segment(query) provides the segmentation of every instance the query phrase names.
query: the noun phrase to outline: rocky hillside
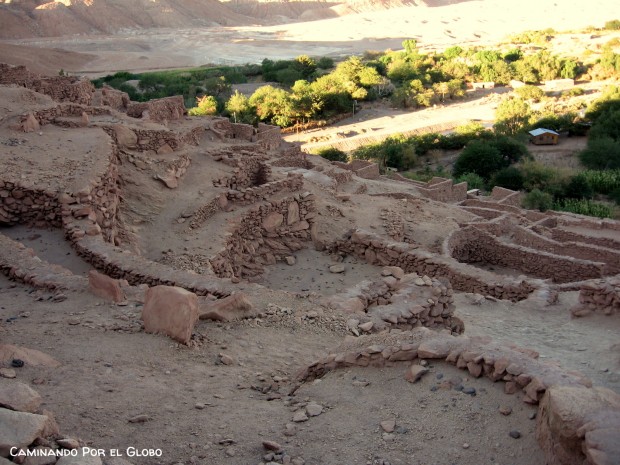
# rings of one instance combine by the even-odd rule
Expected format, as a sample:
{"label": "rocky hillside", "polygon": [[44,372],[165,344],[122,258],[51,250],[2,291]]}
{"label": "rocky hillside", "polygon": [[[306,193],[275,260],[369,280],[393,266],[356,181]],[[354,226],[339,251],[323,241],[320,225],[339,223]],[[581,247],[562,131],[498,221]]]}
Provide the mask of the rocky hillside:
{"label": "rocky hillside", "polygon": [[205,27],[214,26],[238,26],[258,23],[273,24],[320,19],[367,11],[382,10],[404,6],[437,6],[459,2],[459,0],[346,0],[342,1],[306,0],[234,0],[228,1],[204,0],[13,0],[9,3],[0,3],[0,39],[19,39],[33,37],[54,37],[77,34],[114,33],[124,29]]}

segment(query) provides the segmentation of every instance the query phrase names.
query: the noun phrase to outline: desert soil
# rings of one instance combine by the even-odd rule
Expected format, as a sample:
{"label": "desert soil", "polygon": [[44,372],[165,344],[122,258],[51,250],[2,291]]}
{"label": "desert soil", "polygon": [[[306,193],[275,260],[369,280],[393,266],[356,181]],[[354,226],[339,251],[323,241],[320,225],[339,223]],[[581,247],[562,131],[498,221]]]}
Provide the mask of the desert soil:
{"label": "desert soil", "polygon": [[[19,380],[34,385],[44,398],[44,407],[54,412],[64,434],[103,449],[151,448],[162,448],[163,458],[128,458],[137,464],[259,464],[266,453],[260,444],[265,439],[278,442],[292,458],[303,458],[306,464],[478,464],[482,462],[505,464],[541,464],[545,462],[534,438],[536,408],[523,404],[520,394],[505,396],[502,384],[468,377],[466,373],[444,363],[431,363],[429,373],[416,385],[404,381],[405,364],[386,369],[360,368],[337,371],[288,395],[296,371],[337,345],[347,333],[344,318],[320,307],[320,297],[365,278],[376,278],[381,270],[347,258],[345,275],[328,273],[332,257],[308,249],[298,253],[295,266],[278,265],[268,270],[262,285],[269,286],[251,297],[261,313],[258,318],[227,324],[203,321],[197,325],[192,348],[181,346],[164,337],[145,334],[140,329],[141,303],[131,301],[122,306],[106,303],[86,292],[68,292],[66,301],[52,303],[45,294],[0,278],[0,333],[2,342],[20,344],[46,352],[62,363],[60,369],[25,367],[17,370]],[[571,319],[568,309],[576,302],[576,293],[563,293],[559,304],[549,307],[529,300],[519,303],[481,301],[470,294],[456,293],[457,315],[465,321],[467,336],[484,335],[539,351],[543,360],[561,360],[562,367],[581,371],[598,384],[620,392],[620,321],[600,315],[578,320]],[[2,230],[53,263],[60,263],[79,274],[89,267],[73,254],[58,232],[20,227]],[[294,414],[309,403],[322,405],[322,413],[301,423],[292,422]],[[387,434],[380,426],[385,420],[395,420],[395,431]],[[475,397],[454,389],[458,386],[475,389]],[[221,364],[221,355],[232,356],[232,365]],[[175,247],[182,248],[187,244],[179,234]],[[518,431],[522,436],[515,440],[508,433]],[[128,422],[143,415],[144,423]],[[513,412],[508,415],[500,414],[500,408]]]}

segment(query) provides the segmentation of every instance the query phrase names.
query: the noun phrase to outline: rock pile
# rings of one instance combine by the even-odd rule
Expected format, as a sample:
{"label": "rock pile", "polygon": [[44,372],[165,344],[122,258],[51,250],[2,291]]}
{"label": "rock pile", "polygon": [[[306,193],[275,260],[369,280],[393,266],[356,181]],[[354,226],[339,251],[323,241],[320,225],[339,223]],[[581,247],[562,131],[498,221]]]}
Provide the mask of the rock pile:
{"label": "rock pile", "polygon": [[571,311],[574,316],[584,316],[596,312],[600,312],[609,315],[620,313],[620,277],[617,276],[601,280],[587,282],[581,285],[579,296],[579,305],[575,306]]}
{"label": "rock pile", "polygon": [[427,276],[420,277],[416,273],[406,274],[399,267],[387,267],[382,271],[383,279],[375,282],[367,281],[363,282],[343,293],[332,296],[323,301],[326,306],[349,315],[348,328],[355,334],[381,331],[388,328],[395,327],[402,329],[410,329],[417,326],[446,328],[455,333],[461,333],[464,328],[462,321],[453,315],[454,309],[451,284],[446,280],[431,279]]}

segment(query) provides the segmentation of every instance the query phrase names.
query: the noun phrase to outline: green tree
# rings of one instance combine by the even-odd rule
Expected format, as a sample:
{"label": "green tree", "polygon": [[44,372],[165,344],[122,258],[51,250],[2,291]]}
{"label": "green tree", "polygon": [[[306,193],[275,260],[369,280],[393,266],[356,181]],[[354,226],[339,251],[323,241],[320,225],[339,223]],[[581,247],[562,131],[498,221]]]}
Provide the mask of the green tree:
{"label": "green tree", "polygon": [[491,180],[491,186],[498,186],[517,191],[523,189],[524,181],[524,177],[521,171],[517,168],[513,166],[509,166],[499,171],[494,174]]}
{"label": "green tree", "polygon": [[348,155],[343,151],[336,148],[331,147],[329,148],[321,149],[316,154],[328,160],[333,161],[337,161],[345,163],[349,162],[348,161]]}
{"label": "green tree", "polygon": [[497,171],[509,165],[498,149],[492,145],[484,141],[474,140],[465,147],[455,162],[453,170],[453,175],[456,179],[467,173],[474,173],[487,180]]}
{"label": "green tree", "polygon": [[537,209],[542,212],[546,211],[552,208],[553,204],[553,196],[550,194],[542,191],[538,189],[534,189],[525,196],[523,200],[523,207],[530,209]]}
{"label": "green tree", "polygon": [[498,106],[495,116],[496,122],[493,127],[497,133],[513,136],[526,129],[530,121],[532,115],[529,105],[523,100],[516,98],[511,98],[501,102]]}
{"label": "green tree", "polygon": [[255,117],[255,113],[254,109],[250,103],[248,97],[236,90],[225,104],[226,111],[233,117],[235,121],[251,124],[254,123]]}
{"label": "green tree", "polygon": [[531,85],[526,85],[515,89],[515,92],[521,99],[526,100],[531,100],[535,102],[539,101],[544,97],[545,93],[541,88]]}
{"label": "green tree", "polygon": [[408,55],[413,55],[417,54],[417,41],[414,39],[407,39],[402,42],[402,46],[405,51]]}
{"label": "green tree", "polygon": [[620,168],[620,140],[615,140],[610,137],[589,139],[587,148],[578,155],[583,165],[591,169],[599,169],[603,170]]}
{"label": "green tree", "polygon": [[188,110],[188,115],[193,116],[206,116],[213,115],[217,114],[217,109],[218,103],[214,96],[205,95],[204,96],[196,98],[196,107],[192,108]]}
{"label": "green tree", "polygon": [[294,68],[299,72],[300,72],[304,79],[306,79],[313,73],[314,73],[317,68],[317,63],[311,58],[307,55],[300,55],[295,58],[294,64]]}
{"label": "green tree", "polygon": [[250,105],[254,108],[259,119],[263,121],[268,121],[274,124],[284,127],[291,125],[294,120],[291,102],[290,94],[282,89],[275,88],[272,86],[262,86],[253,93],[249,100]]}

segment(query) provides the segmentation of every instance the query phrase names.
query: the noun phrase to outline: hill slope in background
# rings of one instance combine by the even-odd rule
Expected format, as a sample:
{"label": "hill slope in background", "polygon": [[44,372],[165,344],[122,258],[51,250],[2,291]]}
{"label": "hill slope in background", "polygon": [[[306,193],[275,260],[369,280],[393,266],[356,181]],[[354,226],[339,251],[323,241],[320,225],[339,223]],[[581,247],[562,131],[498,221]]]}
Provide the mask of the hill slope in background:
{"label": "hill slope in background", "polygon": [[240,26],[259,23],[266,25],[331,18],[349,14],[408,6],[441,6],[470,0],[346,0],[342,1],[318,0],[233,0],[229,1],[207,0],[13,0],[9,3],[0,3],[0,39],[22,39],[36,37],[56,37],[70,35],[99,33],[110,34],[126,29],[177,28],[220,26]]}
{"label": "hill slope in background", "polygon": [[192,27],[246,25],[254,22],[249,18],[234,12],[216,0],[74,0],[52,1],[30,0],[22,1],[14,0],[11,4],[0,4],[0,39],[19,39],[33,37],[56,37],[66,35],[100,33],[110,34],[127,28],[185,28]]}

